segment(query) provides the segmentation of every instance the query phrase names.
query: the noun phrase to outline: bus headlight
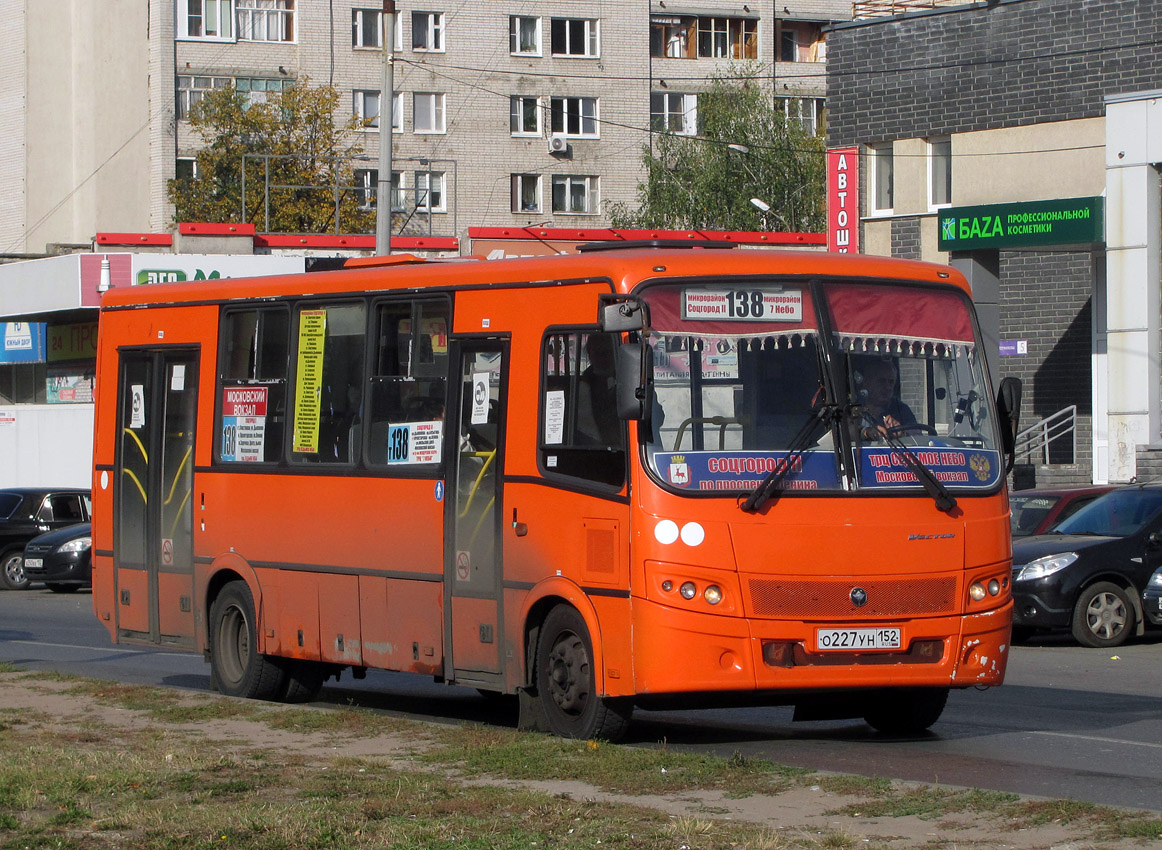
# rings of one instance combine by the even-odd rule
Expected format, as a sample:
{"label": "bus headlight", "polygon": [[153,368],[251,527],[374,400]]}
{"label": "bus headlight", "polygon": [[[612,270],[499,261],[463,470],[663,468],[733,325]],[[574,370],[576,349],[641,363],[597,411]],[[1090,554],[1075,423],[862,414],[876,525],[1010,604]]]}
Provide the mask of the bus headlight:
{"label": "bus headlight", "polygon": [[971,584],[969,590],[969,594],[971,599],[978,602],[984,599],[986,595],[986,591],[983,585],[978,582]]}
{"label": "bus headlight", "polygon": [[722,599],[722,590],[716,585],[708,585],[704,592],[704,600],[711,605],[717,605]]}
{"label": "bus headlight", "polygon": [[691,600],[695,597],[697,592],[695,584],[692,582],[687,581],[681,585],[679,591],[682,597],[687,600]]}

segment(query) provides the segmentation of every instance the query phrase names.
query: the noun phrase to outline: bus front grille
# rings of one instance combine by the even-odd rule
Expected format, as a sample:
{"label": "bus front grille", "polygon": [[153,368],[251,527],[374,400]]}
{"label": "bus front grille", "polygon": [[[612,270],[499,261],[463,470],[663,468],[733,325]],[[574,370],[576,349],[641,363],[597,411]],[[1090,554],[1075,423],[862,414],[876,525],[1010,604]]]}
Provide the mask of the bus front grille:
{"label": "bus front grille", "polygon": [[[956,613],[958,581],[954,576],[936,578],[860,579],[853,578],[802,580],[753,578],[749,583],[751,613],[755,616],[804,619],[871,619],[887,617],[937,616]],[[863,605],[857,607],[852,597],[867,599]]]}

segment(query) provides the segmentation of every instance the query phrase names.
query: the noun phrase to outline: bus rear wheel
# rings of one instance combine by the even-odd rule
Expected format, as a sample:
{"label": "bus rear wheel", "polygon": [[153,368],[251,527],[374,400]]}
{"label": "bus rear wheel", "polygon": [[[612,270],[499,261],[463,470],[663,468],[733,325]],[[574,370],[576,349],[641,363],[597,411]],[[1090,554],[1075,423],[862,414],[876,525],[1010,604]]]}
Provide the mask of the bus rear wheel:
{"label": "bus rear wheel", "polygon": [[882,692],[877,696],[871,696],[871,705],[864,717],[865,721],[877,731],[887,735],[900,736],[917,735],[926,731],[939,719],[945,707],[949,692],[949,688],[901,688]]}
{"label": "bus rear wheel", "polygon": [[234,581],[225,585],[211,606],[210,619],[210,658],[212,677],[221,693],[230,696],[266,700],[280,699],[285,695],[286,675],[283,670],[274,660],[258,652],[257,629],[253,596],[245,581]]}
{"label": "bus rear wheel", "polygon": [[597,694],[591,641],[583,619],[575,609],[562,605],[552,609],[541,628],[537,642],[536,663],[536,688],[551,731],[559,737],[615,741],[621,738],[628,727],[633,707],[630,700],[602,697]]}

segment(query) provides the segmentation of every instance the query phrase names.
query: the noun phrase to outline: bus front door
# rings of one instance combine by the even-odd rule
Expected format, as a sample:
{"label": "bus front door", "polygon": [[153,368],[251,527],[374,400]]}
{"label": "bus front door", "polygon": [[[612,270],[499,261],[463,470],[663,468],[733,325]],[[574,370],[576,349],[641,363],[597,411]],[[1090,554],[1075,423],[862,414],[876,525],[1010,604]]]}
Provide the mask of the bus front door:
{"label": "bus front door", "polygon": [[120,353],[119,398],[119,435],[115,472],[114,531],[115,605],[119,640],[194,647],[192,521],[194,438],[197,392],[198,351],[170,348],[149,350],[124,350]]}
{"label": "bus front door", "polygon": [[459,402],[452,408],[456,415],[446,418],[456,429],[444,441],[455,454],[450,470],[445,568],[445,610],[450,612],[445,626],[451,678],[463,684],[485,687],[501,685],[502,610],[501,605],[501,524],[506,344],[498,340],[460,341],[456,362],[460,363]]}

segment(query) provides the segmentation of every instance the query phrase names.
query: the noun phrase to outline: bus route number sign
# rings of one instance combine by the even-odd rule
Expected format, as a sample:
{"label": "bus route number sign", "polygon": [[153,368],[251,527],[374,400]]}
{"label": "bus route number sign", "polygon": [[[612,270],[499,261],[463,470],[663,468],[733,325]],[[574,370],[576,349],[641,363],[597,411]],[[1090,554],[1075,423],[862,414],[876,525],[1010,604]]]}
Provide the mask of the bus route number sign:
{"label": "bus route number sign", "polygon": [[683,292],[682,317],[689,320],[770,322],[801,322],[803,315],[803,295],[801,290],[747,289],[713,289],[691,288]]}

